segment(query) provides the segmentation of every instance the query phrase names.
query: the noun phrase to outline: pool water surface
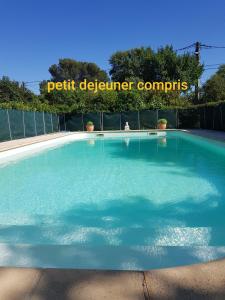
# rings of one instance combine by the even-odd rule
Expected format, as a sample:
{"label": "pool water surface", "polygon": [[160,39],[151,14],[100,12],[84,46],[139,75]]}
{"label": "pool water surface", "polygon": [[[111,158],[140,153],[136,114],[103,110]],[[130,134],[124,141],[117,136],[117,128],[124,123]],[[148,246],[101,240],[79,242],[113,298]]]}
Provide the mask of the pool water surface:
{"label": "pool water surface", "polygon": [[225,147],[221,144],[180,132],[168,132],[165,137],[105,138],[88,139],[65,144],[10,163],[0,164],[0,265],[64,267],[115,269],[143,269],[172,266],[211,260],[225,255]]}

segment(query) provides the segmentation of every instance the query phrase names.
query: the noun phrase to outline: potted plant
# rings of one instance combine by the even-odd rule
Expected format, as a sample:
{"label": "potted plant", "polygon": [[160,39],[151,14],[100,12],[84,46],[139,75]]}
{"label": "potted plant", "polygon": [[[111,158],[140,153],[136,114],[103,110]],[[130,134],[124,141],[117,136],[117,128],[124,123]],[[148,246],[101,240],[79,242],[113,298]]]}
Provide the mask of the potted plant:
{"label": "potted plant", "polygon": [[158,122],[158,129],[162,129],[162,130],[166,129],[167,125],[167,120],[165,119],[159,119]]}
{"label": "potted plant", "polygon": [[94,131],[94,125],[92,121],[88,121],[86,125],[86,129],[89,133],[90,132]]}

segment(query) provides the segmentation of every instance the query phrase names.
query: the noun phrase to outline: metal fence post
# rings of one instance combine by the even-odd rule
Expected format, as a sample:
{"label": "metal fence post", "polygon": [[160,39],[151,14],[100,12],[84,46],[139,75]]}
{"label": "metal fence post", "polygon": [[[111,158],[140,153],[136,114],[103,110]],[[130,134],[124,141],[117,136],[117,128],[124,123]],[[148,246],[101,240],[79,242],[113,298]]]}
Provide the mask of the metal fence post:
{"label": "metal fence post", "polygon": [[225,129],[223,127],[223,119],[222,108],[220,105],[220,116],[221,126],[221,130]]}
{"label": "metal fence post", "polygon": [[156,110],[157,116],[157,122],[156,127],[157,129],[158,119],[158,109]]}
{"label": "metal fence post", "polygon": [[59,119],[59,115],[57,113],[57,122],[58,128],[58,132],[60,132],[60,126]]}
{"label": "metal fence post", "polygon": [[44,130],[44,134],[46,134],[46,129],[45,122],[44,111],[43,113],[43,120]]}
{"label": "metal fence post", "polygon": [[37,130],[36,117],[36,112],[34,110],[34,121],[35,133],[37,137]]}
{"label": "metal fence post", "polygon": [[[84,125],[83,112],[82,114],[82,126],[84,132]],[[66,127],[65,126],[65,128],[66,128]]]}
{"label": "metal fence post", "polygon": [[8,109],[6,110],[7,112],[8,126],[9,128],[10,138],[12,141],[12,135],[11,130],[10,121]]}
{"label": "metal fence post", "polygon": [[103,119],[103,115],[104,113],[102,111],[100,117],[101,115],[101,120],[100,118],[101,122],[101,131],[105,130],[104,129]]}
{"label": "metal fence post", "polygon": [[52,132],[53,134],[54,128],[53,130],[53,125],[52,112],[51,114],[51,122]]}
{"label": "metal fence post", "polygon": [[138,109],[138,129],[140,130],[141,129],[140,116],[140,111]]}
{"label": "metal fence post", "polygon": [[206,112],[205,111],[206,107],[205,106],[203,110],[204,112],[204,130],[206,127]]}
{"label": "metal fence post", "polygon": [[66,127],[65,116],[65,112],[64,114],[64,129],[66,132]]}
{"label": "metal fence post", "polygon": [[122,113],[120,111],[120,132],[122,129]]}
{"label": "metal fence post", "polygon": [[24,137],[26,137],[25,124],[24,115],[24,111],[22,111],[23,127],[24,133]]}

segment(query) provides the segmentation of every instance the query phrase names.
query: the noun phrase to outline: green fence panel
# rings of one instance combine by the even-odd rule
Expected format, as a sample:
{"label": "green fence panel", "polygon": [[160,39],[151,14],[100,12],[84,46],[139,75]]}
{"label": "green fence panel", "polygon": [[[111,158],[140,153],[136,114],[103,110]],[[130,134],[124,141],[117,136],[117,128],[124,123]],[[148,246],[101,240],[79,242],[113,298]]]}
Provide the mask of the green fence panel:
{"label": "green fence panel", "polygon": [[225,131],[225,103],[224,103],[220,105],[221,109],[221,130]]}
{"label": "green fence panel", "polygon": [[178,112],[178,127],[182,129],[199,129],[200,127],[200,111],[197,109],[179,109]]}
{"label": "green fence panel", "polygon": [[103,113],[103,130],[120,130],[121,128],[121,114],[119,113]]}
{"label": "green fence panel", "polygon": [[213,108],[213,129],[218,130],[222,130],[221,114],[221,106],[219,105],[214,107]]}
{"label": "green fence panel", "polygon": [[1,110],[0,108],[0,139],[1,143],[3,141],[7,141],[11,139],[10,134],[9,126],[8,121],[8,119],[7,110]]}
{"label": "green fence panel", "polygon": [[127,121],[129,125],[131,130],[139,130],[140,128],[139,116],[139,112],[137,111],[132,111],[128,112],[122,112],[121,115],[121,128],[124,129],[125,124]]}
{"label": "green fence panel", "polygon": [[208,129],[213,129],[214,125],[213,114],[213,107],[211,106],[207,107],[205,107],[205,128]]}
{"label": "green fence panel", "polygon": [[66,130],[73,131],[82,131],[84,130],[83,125],[83,120],[81,112],[80,114],[67,114],[65,117],[66,126]]}
{"label": "green fence panel", "polygon": [[205,107],[201,107],[199,108],[200,122],[200,127],[201,129],[205,129],[206,128],[205,113]]}
{"label": "green fence panel", "polygon": [[177,128],[177,111],[175,110],[171,110],[167,109],[169,110],[159,110],[158,113],[158,119],[167,119],[167,128]]}
{"label": "green fence panel", "polygon": [[52,120],[53,128],[53,132],[58,132],[59,131],[58,116],[57,114],[52,114]]}
{"label": "green fence panel", "polygon": [[60,131],[65,131],[66,130],[65,121],[65,114],[61,114],[63,115],[59,115],[59,127]]}
{"label": "green fence panel", "polygon": [[53,131],[53,127],[51,114],[49,113],[44,113],[45,127],[45,133],[52,133]]}
{"label": "green fence panel", "polygon": [[35,118],[35,112],[25,111],[24,112],[24,118],[25,132],[25,136],[28,137],[36,136]]}
{"label": "green fence panel", "polygon": [[140,124],[140,129],[153,129],[157,127],[157,114],[158,116],[157,110],[143,110],[139,112]]}
{"label": "green fence panel", "polygon": [[23,111],[19,110],[14,110],[8,110],[9,114],[10,125],[11,131],[12,139],[18,139],[23,138],[25,137],[24,124],[23,115]]}
{"label": "green fence panel", "polygon": [[36,128],[37,135],[43,135],[45,133],[44,128],[43,112],[35,112],[35,116]]}
{"label": "green fence panel", "polygon": [[102,124],[101,120],[102,114],[100,113],[85,113],[87,114],[83,114],[84,129],[85,127],[86,129],[86,125],[88,121],[92,121],[94,124],[95,130],[100,131],[101,129],[101,122]]}

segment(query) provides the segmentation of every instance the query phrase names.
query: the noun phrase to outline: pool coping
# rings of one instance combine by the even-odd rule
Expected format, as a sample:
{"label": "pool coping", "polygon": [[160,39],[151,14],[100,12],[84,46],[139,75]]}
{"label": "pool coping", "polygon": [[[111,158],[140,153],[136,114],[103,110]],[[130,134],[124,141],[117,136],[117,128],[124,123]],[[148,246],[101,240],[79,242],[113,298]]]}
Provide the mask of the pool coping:
{"label": "pool coping", "polygon": [[[104,134],[108,133],[112,134],[117,133],[131,134],[134,133],[155,132],[161,132],[160,130],[154,129],[151,129],[147,130],[131,130],[127,131],[121,130],[97,131],[92,132],[80,131],[75,131],[73,132],[69,131],[65,131],[54,133],[37,136],[13,140],[0,142],[0,153],[11,150],[31,145],[36,144],[43,142],[54,140],[71,135],[78,135],[83,134],[91,136],[94,134]],[[162,131],[184,131],[186,130],[176,129],[166,129]]]}
{"label": "pool coping", "polygon": [[0,153],[6,151],[11,150],[22,147],[39,143],[45,141],[50,140],[54,140],[74,133],[68,132],[61,132],[59,133],[54,133],[37,136],[18,139],[7,141],[0,142]]}
{"label": "pool coping", "polygon": [[[156,130],[140,130],[118,131],[101,131],[87,132],[83,131],[77,132],[62,132],[55,134],[36,136],[32,138],[21,139],[4,142],[0,143],[0,162],[1,164],[27,155],[29,153],[31,154],[36,153],[48,148],[52,147],[56,147],[62,145],[66,143],[75,141],[80,140],[88,139],[92,137],[97,138],[101,137],[100,134],[110,138],[137,136],[147,136],[152,133],[157,133],[157,135],[164,135],[166,130]],[[176,131],[173,129],[167,129],[167,131]]]}
{"label": "pool coping", "polygon": [[[128,131],[120,130],[96,131],[92,132],[80,131],[75,132],[67,131],[60,132],[31,137],[19,139],[8,141],[0,142],[0,153],[11,150],[39,143],[52,140],[56,140],[60,138],[65,137],[69,135],[75,135],[84,133],[90,135],[96,134],[113,133],[132,133],[155,132],[160,132],[160,130],[156,129],[151,129],[147,130],[132,130]],[[187,132],[187,133],[217,141],[224,142],[225,142],[225,132],[212,130],[202,129],[167,129],[162,131],[169,131],[167,132],[174,131],[178,131]]]}

